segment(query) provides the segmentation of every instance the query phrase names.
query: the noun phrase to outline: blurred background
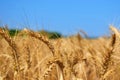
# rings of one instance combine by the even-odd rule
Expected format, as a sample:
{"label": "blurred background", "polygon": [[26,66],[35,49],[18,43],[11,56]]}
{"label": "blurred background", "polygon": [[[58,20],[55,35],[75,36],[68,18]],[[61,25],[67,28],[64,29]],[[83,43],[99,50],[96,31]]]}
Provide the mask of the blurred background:
{"label": "blurred background", "polygon": [[40,30],[55,31],[60,33],[64,35],[71,35],[75,34],[81,30],[82,30],[88,34],[88,36],[92,37],[96,37],[106,35],[110,34],[109,33],[109,25],[111,25],[111,24],[117,27],[118,29],[120,26],[120,0],[0,0],[0,26],[8,25],[10,29],[22,29],[26,27],[31,29],[34,30]]}

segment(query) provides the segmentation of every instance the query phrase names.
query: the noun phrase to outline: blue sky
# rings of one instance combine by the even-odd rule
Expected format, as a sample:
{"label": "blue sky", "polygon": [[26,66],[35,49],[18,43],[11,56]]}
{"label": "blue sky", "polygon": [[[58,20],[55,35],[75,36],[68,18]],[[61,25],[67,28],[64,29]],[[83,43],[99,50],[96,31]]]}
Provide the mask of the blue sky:
{"label": "blue sky", "polygon": [[38,30],[43,29],[51,31],[57,31],[63,34],[64,35],[69,35],[74,34],[80,31],[81,30],[85,31],[88,35],[89,36],[100,36],[109,34],[109,25],[112,24],[119,28],[120,20],[120,0],[0,0],[0,25],[3,25],[8,24],[9,26],[9,28],[18,28],[23,29],[21,28],[27,27],[34,30]]}

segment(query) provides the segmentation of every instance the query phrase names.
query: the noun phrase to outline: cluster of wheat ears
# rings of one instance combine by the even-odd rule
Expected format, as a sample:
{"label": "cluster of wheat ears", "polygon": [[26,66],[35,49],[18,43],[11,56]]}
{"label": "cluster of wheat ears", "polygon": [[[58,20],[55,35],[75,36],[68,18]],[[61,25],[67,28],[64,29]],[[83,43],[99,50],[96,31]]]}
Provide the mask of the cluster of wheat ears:
{"label": "cluster of wheat ears", "polygon": [[36,32],[26,29],[21,31],[20,33],[13,37],[9,36],[9,33],[7,29],[0,29],[0,80],[120,80],[120,34],[119,30],[112,26],[110,26],[110,28],[113,32],[110,37],[100,37],[95,39],[91,39],[83,38],[80,34],[66,38],[61,38],[53,40],[47,38],[47,37],[40,34]]}

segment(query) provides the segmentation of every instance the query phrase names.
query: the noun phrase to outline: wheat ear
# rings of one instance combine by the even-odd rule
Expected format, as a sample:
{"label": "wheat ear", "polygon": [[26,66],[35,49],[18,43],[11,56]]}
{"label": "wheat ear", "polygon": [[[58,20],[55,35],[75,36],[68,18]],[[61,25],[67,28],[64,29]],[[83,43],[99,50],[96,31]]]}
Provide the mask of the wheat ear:
{"label": "wheat ear", "polygon": [[111,62],[111,56],[113,55],[113,51],[116,40],[116,36],[117,34],[119,38],[120,38],[118,30],[112,26],[110,26],[110,28],[114,33],[112,36],[112,38],[110,46],[111,49],[108,50],[108,53],[105,58],[105,62],[103,64],[104,71],[102,75],[101,79],[104,80],[108,77],[105,76],[111,73],[109,72],[113,72],[113,70],[108,71],[109,66]]}
{"label": "wheat ear", "polygon": [[55,53],[53,45],[51,45],[51,43],[47,40],[48,39],[36,32],[30,31],[32,30],[25,29],[24,31],[29,35],[39,40],[40,40],[46,44],[51,51],[54,56]]}
{"label": "wheat ear", "polygon": [[14,61],[15,71],[19,72],[20,70],[19,57],[18,55],[19,53],[17,49],[17,47],[15,43],[12,39],[8,34],[9,34],[7,30],[3,29],[0,29],[0,35],[7,41],[9,45],[12,49],[13,54],[12,54]]}

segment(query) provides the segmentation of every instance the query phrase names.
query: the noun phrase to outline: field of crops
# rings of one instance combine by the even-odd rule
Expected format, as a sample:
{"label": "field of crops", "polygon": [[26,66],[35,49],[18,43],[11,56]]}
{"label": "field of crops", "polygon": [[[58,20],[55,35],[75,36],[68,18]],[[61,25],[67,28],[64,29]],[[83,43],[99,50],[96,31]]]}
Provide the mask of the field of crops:
{"label": "field of crops", "polygon": [[112,33],[110,37],[101,37],[93,39],[83,38],[80,34],[73,36],[64,38],[52,39],[48,39],[47,37],[42,35],[38,33],[27,29],[23,30],[15,36],[13,37],[10,36],[7,29],[0,29],[0,80],[120,80],[120,34],[119,30],[114,27],[110,27]]}

